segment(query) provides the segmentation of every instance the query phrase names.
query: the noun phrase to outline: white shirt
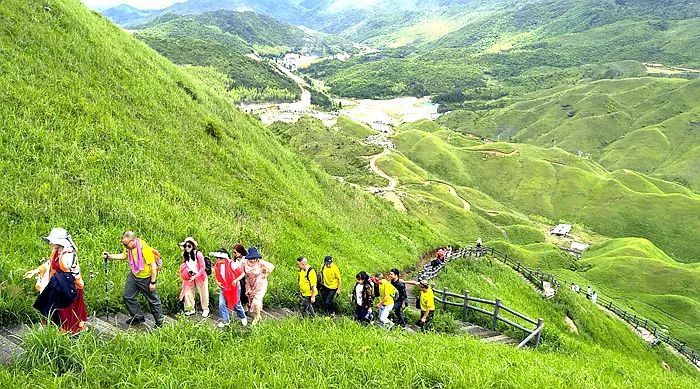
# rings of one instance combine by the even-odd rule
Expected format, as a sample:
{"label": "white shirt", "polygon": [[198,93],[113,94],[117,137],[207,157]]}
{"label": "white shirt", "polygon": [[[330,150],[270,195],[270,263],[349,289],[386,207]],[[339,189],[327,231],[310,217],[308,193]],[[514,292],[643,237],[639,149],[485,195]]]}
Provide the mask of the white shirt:
{"label": "white shirt", "polygon": [[362,294],[363,294],[364,285],[362,284],[356,284],[355,290],[356,300],[356,304],[361,306],[363,302],[363,298]]}

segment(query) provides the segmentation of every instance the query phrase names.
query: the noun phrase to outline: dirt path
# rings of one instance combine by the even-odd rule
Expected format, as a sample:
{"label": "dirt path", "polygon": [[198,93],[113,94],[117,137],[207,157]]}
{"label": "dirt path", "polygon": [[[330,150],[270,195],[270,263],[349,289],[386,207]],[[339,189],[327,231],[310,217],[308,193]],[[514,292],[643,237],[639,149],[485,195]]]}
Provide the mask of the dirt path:
{"label": "dirt path", "polygon": [[467,211],[470,211],[471,209],[470,203],[465,199],[458,194],[455,188],[451,185],[447,183],[440,181],[434,181],[430,180],[426,182],[433,182],[441,184],[447,186],[450,193],[454,196],[461,200],[463,204],[463,208]]}
{"label": "dirt path", "polygon": [[379,190],[384,191],[394,191],[398,184],[397,180],[390,176],[384,172],[377,166],[377,162],[379,158],[389,155],[392,152],[388,149],[384,149],[381,153],[374,156],[370,159],[370,167],[373,172],[383,178],[389,181],[389,185],[383,188],[378,188]]}

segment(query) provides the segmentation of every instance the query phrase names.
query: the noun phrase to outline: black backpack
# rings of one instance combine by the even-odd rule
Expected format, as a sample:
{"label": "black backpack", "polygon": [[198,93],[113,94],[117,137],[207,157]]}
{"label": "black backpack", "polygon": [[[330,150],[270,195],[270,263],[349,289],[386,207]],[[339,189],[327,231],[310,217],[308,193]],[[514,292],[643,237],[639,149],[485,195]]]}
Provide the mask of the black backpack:
{"label": "black backpack", "polygon": [[319,291],[319,287],[318,285],[322,284],[322,276],[319,276],[319,272],[314,269],[315,268],[310,267],[307,271],[306,274],[306,278],[309,283],[310,287],[312,286],[311,283],[309,276],[309,275],[312,270],[316,273],[317,279],[317,294]]}
{"label": "black backpack", "polygon": [[323,271],[325,264],[320,268],[322,269],[321,272],[316,272],[317,274],[317,290],[320,291],[324,288],[325,288],[323,277]]}
{"label": "black backpack", "polygon": [[207,275],[208,276],[212,274],[212,262],[211,262],[210,258],[205,256],[204,259],[205,267],[205,271]]}

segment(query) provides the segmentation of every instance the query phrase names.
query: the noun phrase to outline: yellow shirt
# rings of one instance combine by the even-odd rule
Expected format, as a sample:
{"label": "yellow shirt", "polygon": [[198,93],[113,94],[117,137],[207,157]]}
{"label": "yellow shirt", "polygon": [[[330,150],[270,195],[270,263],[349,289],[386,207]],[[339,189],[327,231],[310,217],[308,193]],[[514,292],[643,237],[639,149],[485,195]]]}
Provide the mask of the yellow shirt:
{"label": "yellow shirt", "polygon": [[387,280],[383,280],[379,285],[380,297],[380,301],[384,301],[385,296],[387,298],[383,305],[390,306],[394,304],[393,296],[397,291],[395,287]]}
{"label": "yellow shirt", "polygon": [[315,296],[318,293],[313,293],[312,286],[316,286],[317,282],[317,275],[315,269],[310,269],[308,276],[308,280],[306,276],[308,271],[302,269],[299,273],[299,286],[302,296],[307,297]]}
{"label": "yellow shirt", "polygon": [[[151,265],[155,263],[155,258],[152,250],[150,246],[144,241],[140,240],[144,262],[144,269],[133,275],[137,278],[149,278],[151,274]],[[131,250],[134,261],[137,261],[137,252],[136,248]],[[125,248],[123,252],[127,257],[127,263],[128,259],[127,249]]]}
{"label": "yellow shirt", "polygon": [[428,287],[428,288],[425,292],[421,291],[420,296],[420,306],[422,311],[435,311],[435,305],[434,294],[432,288]]}
{"label": "yellow shirt", "polygon": [[339,269],[335,263],[331,263],[330,267],[324,265],[322,269],[323,279],[323,283],[326,288],[331,289],[338,289],[340,282],[340,277],[341,277]]}

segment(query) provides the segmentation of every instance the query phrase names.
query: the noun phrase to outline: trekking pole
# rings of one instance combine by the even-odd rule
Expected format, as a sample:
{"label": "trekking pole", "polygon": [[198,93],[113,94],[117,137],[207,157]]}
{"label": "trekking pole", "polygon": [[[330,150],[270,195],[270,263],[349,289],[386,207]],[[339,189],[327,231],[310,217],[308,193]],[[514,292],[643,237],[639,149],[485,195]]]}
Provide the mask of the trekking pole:
{"label": "trekking pole", "polygon": [[106,320],[109,320],[109,287],[108,272],[108,268],[107,264],[108,258],[104,258],[103,266],[105,278],[105,302],[106,316]]}

